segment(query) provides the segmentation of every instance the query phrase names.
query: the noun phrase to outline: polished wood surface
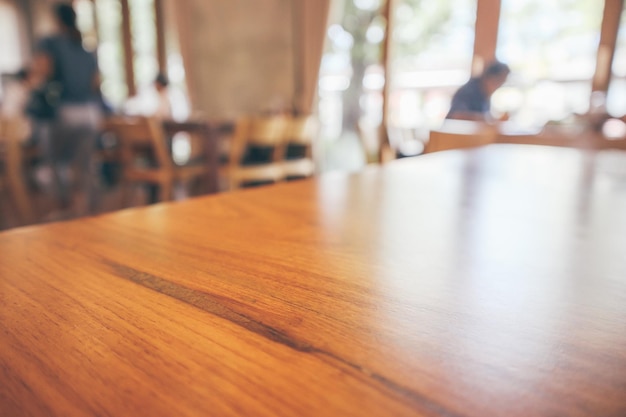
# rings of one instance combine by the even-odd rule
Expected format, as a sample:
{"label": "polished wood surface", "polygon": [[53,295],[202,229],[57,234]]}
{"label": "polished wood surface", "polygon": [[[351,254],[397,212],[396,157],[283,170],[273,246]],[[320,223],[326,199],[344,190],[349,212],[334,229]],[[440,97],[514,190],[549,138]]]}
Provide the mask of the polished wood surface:
{"label": "polished wood surface", "polygon": [[5,416],[405,416],[626,416],[626,155],[619,151],[587,153],[574,149],[532,146],[494,145],[475,149],[442,152],[401,160],[354,175],[332,174],[316,179],[153,206],[77,221],[18,229],[0,234],[0,415]]}

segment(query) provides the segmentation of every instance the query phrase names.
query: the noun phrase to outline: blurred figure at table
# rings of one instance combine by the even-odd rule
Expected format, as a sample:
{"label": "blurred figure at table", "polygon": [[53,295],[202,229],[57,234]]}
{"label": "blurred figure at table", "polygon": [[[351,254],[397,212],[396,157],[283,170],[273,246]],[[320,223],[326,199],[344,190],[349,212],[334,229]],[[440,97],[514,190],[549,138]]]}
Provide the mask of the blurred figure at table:
{"label": "blurred figure at table", "polygon": [[155,78],[152,84],[148,87],[144,89],[137,95],[128,100],[125,106],[125,113],[128,115],[139,116],[148,116],[155,117],[159,119],[172,119],[172,107],[169,92],[169,80],[165,74],[159,73]]}
{"label": "blurred figure at table", "polygon": [[490,101],[493,93],[505,83],[510,72],[509,65],[496,61],[488,65],[483,72],[481,76],[472,78],[455,93],[453,97],[450,109],[445,119],[454,119],[490,122],[494,121],[490,111],[491,107]]}
{"label": "blurred figure at table", "polygon": [[[62,3],[52,6],[57,25],[57,34],[40,40],[33,61],[33,68],[40,73],[45,80],[44,88],[48,95],[56,95],[56,101],[49,103],[53,109],[53,127],[49,144],[44,152],[53,168],[54,181],[57,186],[59,200],[62,208],[69,208],[73,203],[77,214],[84,214],[95,207],[95,179],[92,171],[92,159],[102,116],[102,109],[99,90],[99,73],[95,54],[84,49],[81,34],[76,25],[76,14],[71,4]],[[76,195],[72,195],[72,183],[76,184],[79,191]]]}

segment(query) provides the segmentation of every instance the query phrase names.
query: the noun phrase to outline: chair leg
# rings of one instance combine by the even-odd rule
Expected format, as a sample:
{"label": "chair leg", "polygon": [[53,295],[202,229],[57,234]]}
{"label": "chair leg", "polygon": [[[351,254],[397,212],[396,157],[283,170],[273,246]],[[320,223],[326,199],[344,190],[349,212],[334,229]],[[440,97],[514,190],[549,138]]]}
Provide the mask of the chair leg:
{"label": "chair leg", "polygon": [[9,185],[14,198],[15,204],[19,212],[19,217],[23,224],[29,224],[34,223],[35,217],[33,208],[26,188],[21,178],[16,178],[11,174],[8,179]]}
{"label": "chair leg", "polygon": [[132,203],[132,200],[134,188],[133,185],[135,184],[125,181],[121,183],[121,199],[120,204],[122,209],[125,208],[130,207]]}
{"label": "chair leg", "polygon": [[236,179],[233,175],[230,175],[228,181],[228,190],[231,191],[240,188],[241,184],[241,182]]}
{"label": "chair leg", "polygon": [[14,198],[15,204],[19,212],[19,217],[23,224],[29,224],[34,223],[35,217],[34,208],[25,184],[21,167],[22,160],[19,148],[19,144],[15,143],[8,146],[8,151],[9,155],[6,166],[6,177],[9,188]]}
{"label": "chair leg", "polygon": [[165,181],[160,184],[159,189],[158,202],[170,201],[172,199],[173,187],[172,181]]}

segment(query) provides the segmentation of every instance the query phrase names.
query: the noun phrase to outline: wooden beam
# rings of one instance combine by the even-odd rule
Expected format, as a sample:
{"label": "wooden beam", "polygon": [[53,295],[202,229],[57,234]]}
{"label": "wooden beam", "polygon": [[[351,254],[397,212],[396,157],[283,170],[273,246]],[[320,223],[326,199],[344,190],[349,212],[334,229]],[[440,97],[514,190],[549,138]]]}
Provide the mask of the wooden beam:
{"label": "wooden beam", "polygon": [[395,150],[391,146],[388,135],[388,114],[391,79],[391,51],[393,43],[393,37],[395,0],[387,0],[382,11],[382,15],[386,21],[385,31],[382,54],[382,66],[384,75],[384,79],[382,111],[382,121],[379,132],[379,162],[385,162],[395,159]]}
{"label": "wooden beam", "polygon": [[501,5],[501,0],[477,0],[477,7],[475,29],[474,52],[472,66],[472,75],[475,76],[481,74],[486,64],[494,60],[496,56],[497,39]]}
{"label": "wooden beam", "polygon": [[292,8],[292,23],[291,27],[292,31],[293,47],[293,61],[294,87],[292,105],[292,113],[297,116],[300,112],[300,102],[303,95],[305,78],[303,73],[305,65],[306,53],[303,49],[305,48],[304,30],[302,28],[306,21],[303,10],[304,6],[301,0],[295,0],[290,3]]}
{"label": "wooden beam", "polygon": [[156,39],[156,50],[159,72],[162,74],[167,75],[167,56],[165,35],[166,31],[164,13],[164,0],[154,0],[155,21]]}
{"label": "wooden beam", "polygon": [[607,92],[611,78],[613,57],[614,56],[621,16],[624,4],[624,0],[605,0],[602,22],[600,38],[597,54],[596,67],[592,83],[592,91]]}
{"label": "wooden beam", "polygon": [[124,52],[126,81],[128,90],[128,96],[134,96],[136,93],[136,86],[135,81],[133,59],[134,55],[132,46],[130,13],[128,0],[121,0],[122,22],[122,39]]}

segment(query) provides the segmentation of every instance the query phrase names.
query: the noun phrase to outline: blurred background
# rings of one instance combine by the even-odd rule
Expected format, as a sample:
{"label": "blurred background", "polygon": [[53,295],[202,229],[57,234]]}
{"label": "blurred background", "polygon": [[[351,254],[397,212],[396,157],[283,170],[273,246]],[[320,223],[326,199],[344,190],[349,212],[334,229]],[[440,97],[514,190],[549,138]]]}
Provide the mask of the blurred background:
{"label": "blurred background", "polygon": [[[220,138],[219,153],[229,154],[228,142],[241,116],[287,114],[315,117],[314,154],[315,172],[359,169],[369,162],[380,161],[381,146],[390,147],[395,157],[421,154],[431,131],[441,126],[456,90],[496,58],[512,68],[507,83],[492,96],[492,111],[496,116],[503,115],[520,131],[534,131],[549,125],[574,125],[585,115],[602,114],[603,119],[621,120],[626,112],[626,23],[623,0],[319,0],[227,0],[73,0],[78,26],[83,36],[83,47],[97,55],[103,101],[111,116],[145,114],[154,100],[154,79],[159,74],[167,75],[171,121],[203,120],[219,128]],[[54,32],[50,0],[0,0],[0,103],[4,100],[7,86],[19,70],[29,66],[40,39]],[[174,161],[190,159],[191,138],[183,136],[171,143]],[[613,135],[626,135],[624,125],[612,124]]]}

